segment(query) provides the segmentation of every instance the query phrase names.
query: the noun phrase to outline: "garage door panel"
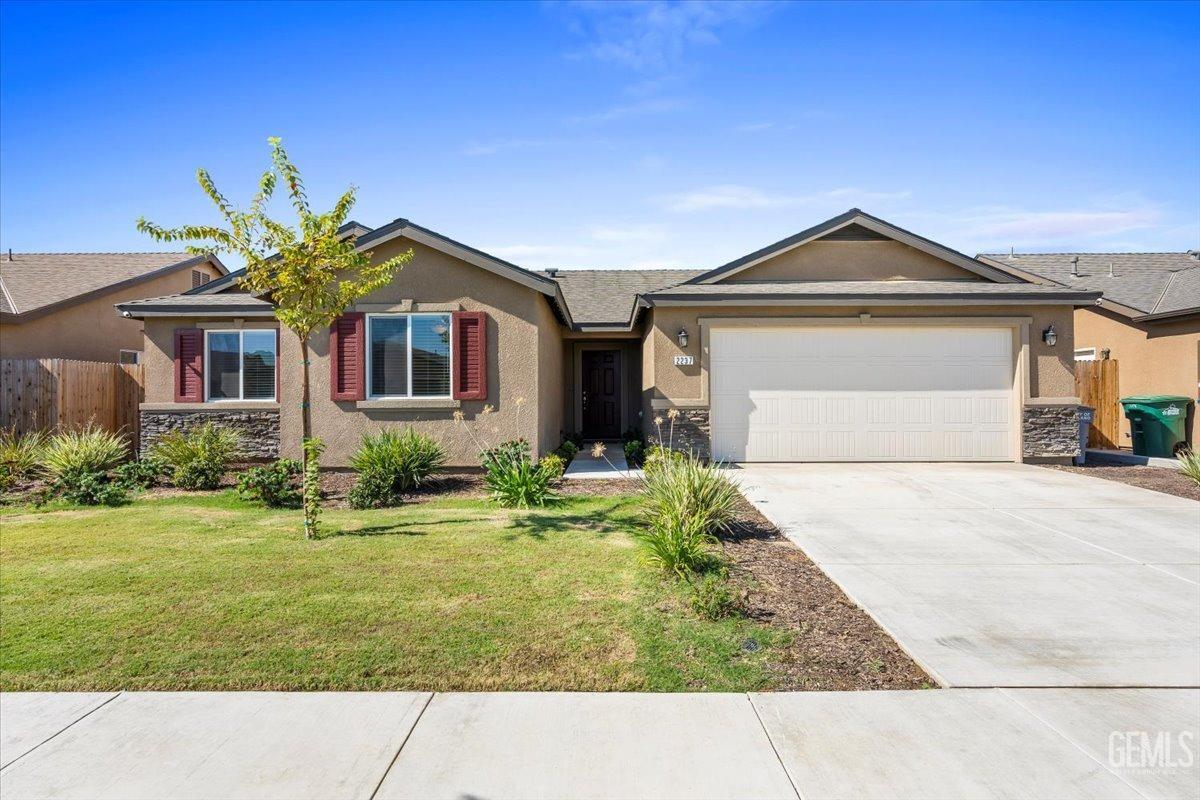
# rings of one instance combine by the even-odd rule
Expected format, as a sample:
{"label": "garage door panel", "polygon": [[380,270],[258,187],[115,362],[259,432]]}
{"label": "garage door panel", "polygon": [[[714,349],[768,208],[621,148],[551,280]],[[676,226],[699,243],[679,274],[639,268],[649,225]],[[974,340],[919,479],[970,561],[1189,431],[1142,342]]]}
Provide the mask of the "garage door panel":
{"label": "garage door panel", "polygon": [[713,330],[710,340],[710,381],[714,457],[729,460],[762,461],[875,460],[1011,460],[1014,441],[1014,408],[1011,328],[893,328],[889,327],[775,330]]}

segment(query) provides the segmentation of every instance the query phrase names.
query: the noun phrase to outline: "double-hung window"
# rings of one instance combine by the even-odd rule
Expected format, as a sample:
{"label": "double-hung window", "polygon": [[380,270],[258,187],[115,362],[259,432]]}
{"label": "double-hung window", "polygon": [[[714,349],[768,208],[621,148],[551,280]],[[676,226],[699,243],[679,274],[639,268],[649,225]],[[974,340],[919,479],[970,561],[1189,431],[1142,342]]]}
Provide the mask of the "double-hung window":
{"label": "double-hung window", "polygon": [[227,331],[213,330],[206,331],[205,359],[206,397],[209,401],[248,400],[271,401],[276,400],[277,332],[273,329],[248,329]]}
{"label": "double-hung window", "polygon": [[449,398],[451,394],[451,318],[449,314],[435,313],[414,313],[410,314],[372,314],[367,316],[367,356],[368,396],[375,399],[408,398]]}

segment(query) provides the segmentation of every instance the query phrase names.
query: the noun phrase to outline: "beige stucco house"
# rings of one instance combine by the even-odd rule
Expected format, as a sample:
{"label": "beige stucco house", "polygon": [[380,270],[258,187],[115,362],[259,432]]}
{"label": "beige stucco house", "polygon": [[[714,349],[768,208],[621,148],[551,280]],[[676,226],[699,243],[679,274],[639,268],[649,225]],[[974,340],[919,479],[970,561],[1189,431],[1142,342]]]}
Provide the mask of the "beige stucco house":
{"label": "beige stucco house", "polygon": [[229,273],[216,257],[191,255],[185,252],[136,253],[14,253],[9,251],[0,256],[0,358],[59,358],[106,362],[138,363],[143,345],[142,324],[137,320],[113,314],[113,304],[146,297],[179,293]]}
{"label": "beige stucco house", "polygon": [[[1045,285],[1103,292],[1103,296],[1097,305],[1080,307],[1075,311],[1074,357],[1078,360],[1114,359],[1118,362],[1119,396],[1176,395],[1197,399],[1200,395],[1200,253],[1190,252],[1136,253],[981,254],[978,258],[1015,276]],[[1120,446],[1131,446],[1129,421],[1120,415]],[[1196,444],[1196,415],[1194,404],[1188,422],[1188,443]]]}
{"label": "beige stucco house", "polygon": [[[1095,303],[1100,293],[1032,283],[855,209],[712,270],[526,270],[403,219],[373,230],[354,222],[345,229],[376,260],[411,249],[415,256],[389,286],[364,299],[312,342],[313,427],[326,440],[325,464],[344,466],[363,433],[410,424],[440,439],[457,465],[478,465],[477,445],[454,420],[456,410],[487,441],[525,437],[536,453],[547,453],[576,430],[588,439],[616,439],[628,427],[655,434],[654,418],[678,409],[674,443],[715,459],[746,461],[1027,460],[1068,458],[1078,451],[1078,399],[1073,396],[1073,312]],[[297,342],[286,330],[279,336],[270,301],[241,292],[234,274],[182,294],[117,304],[118,311],[145,322],[146,393],[142,408],[143,442],[150,443],[161,431],[209,419],[243,428],[253,456],[296,455],[300,429]]]}

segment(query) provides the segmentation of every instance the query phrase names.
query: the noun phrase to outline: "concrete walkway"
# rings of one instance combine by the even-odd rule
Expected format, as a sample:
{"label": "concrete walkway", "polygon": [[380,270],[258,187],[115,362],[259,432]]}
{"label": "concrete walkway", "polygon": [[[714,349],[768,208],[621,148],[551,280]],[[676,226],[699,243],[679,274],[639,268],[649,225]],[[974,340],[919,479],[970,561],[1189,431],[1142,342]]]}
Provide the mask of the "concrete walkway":
{"label": "concrete walkway", "polygon": [[612,479],[634,478],[641,476],[641,470],[630,470],[623,452],[622,445],[618,443],[606,443],[606,451],[603,457],[594,457],[591,452],[593,443],[586,443],[572,460],[564,474],[564,479],[573,480]]}
{"label": "concrete walkway", "polygon": [[404,693],[203,693],[4,694],[0,698],[0,792],[6,800],[30,798],[577,798],[1011,798],[1197,798],[1200,690],[1001,690],[745,694]]}
{"label": "concrete walkway", "polygon": [[1200,687],[1200,503],[1103,479],[1019,464],[799,464],[791,465],[744,465],[737,473],[746,496],[943,685],[958,687]]}

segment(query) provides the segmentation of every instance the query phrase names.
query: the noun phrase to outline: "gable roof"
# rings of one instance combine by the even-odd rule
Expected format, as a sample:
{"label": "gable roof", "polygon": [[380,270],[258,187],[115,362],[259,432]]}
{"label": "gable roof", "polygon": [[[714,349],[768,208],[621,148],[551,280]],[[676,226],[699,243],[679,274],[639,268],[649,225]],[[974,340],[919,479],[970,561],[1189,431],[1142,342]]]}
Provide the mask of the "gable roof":
{"label": "gable roof", "polygon": [[[461,260],[521,284],[548,297],[556,315],[567,327],[574,327],[570,312],[558,283],[547,275],[527,270],[402,218],[376,229],[371,229],[356,222],[347,222],[339,228],[339,233],[356,235],[356,249],[364,250],[402,236],[448,254]],[[143,313],[196,312],[232,313],[220,301],[212,302],[207,298],[222,296],[235,287],[238,277],[245,273],[243,269],[179,296],[191,299],[172,302],[168,307],[162,302],[165,298],[155,298],[124,303],[117,306],[120,312],[139,318]]]}
{"label": "gable roof", "polygon": [[995,282],[1002,283],[1023,282],[1019,278],[957,251],[908,231],[853,207],[846,212],[714,269],[700,274],[688,282],[695,284],[712,284],[782,253],[817,239],[837,240],[886,238],[900,242]]}
{"label": "gable roof", "polygon": [[9,322],[23,322],[102,294],[124,288],[155,277],[209,263],[223,275],[229,272],[216,256],[191,254],[184,252],[151,252],[147,253],[16,253],[0,258],[0,313]]}
{"label": "gable roof", "polygon": [[890,281],[799,281],[704,284],[686,283],[642,295],[641,302],[645,305],[690,305],[734,301],[740,305],[832,305],[865,303],[888,306],[955,303],[972,304],[1008,304],[1019,303],[1084,305],[1096,302],[1099,292],[1084,292],[1061,286],[1026,283],[994,283],[979,281],[944,280],[894,280]]}
{"label": "gable roof", "polygon": [[1051,253],[1029,254],[980,254],[978,258],[1010,273],[1061,286],[1103,292],[1102,306],[1133,319],[1146,319],[1200,312],[1200,261],[1185,251],[1160,253]]}

